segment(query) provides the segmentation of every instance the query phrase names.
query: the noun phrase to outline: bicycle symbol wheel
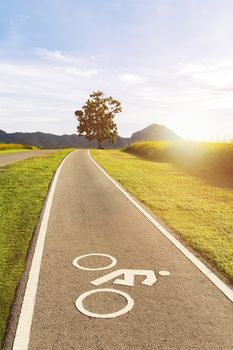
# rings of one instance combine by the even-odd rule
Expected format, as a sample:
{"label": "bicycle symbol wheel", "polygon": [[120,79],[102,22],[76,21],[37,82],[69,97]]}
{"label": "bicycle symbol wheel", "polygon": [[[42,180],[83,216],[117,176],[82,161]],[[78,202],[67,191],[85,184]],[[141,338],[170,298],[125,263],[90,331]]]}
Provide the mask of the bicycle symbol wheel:
{"label": "bicycle symbol wheel", "polygon": [[[116,265],[117,263],[117,259],[111,256],[111,255],[99,253],[93,253],[89,254],[86,254],[78,257],[73,260],[73,266],[77,267],[79,269],[89,271],[97,271],[109,269]],[[83,259],[82,258],[88,257],[91,256],[98,256],[105,257],[109,258],[112,262],[108,265],[104,267],[96,268],[90,268],[82,266],[79,264],[79,260]]]}
{"label": "bicycle symbol wheel", "polygon": [[[134,301],[129,294],[126,293],[119,290],[113,289],[105,288],[103,289],[97,289],[85,292],[79,296],[76,300],[75,304],[77,309],[83,314],[90,317],[106,319],[107,318],[114,318],[122,315],[128,312],[132,309],[134,305]],[[124,308],[112,313],[104,314],[98,314],[90,311],[84,308],[83,303],[84,299],[90,295],[101,292],[109,292],[121,295],[122,296],[127,300],[127,304]]]}

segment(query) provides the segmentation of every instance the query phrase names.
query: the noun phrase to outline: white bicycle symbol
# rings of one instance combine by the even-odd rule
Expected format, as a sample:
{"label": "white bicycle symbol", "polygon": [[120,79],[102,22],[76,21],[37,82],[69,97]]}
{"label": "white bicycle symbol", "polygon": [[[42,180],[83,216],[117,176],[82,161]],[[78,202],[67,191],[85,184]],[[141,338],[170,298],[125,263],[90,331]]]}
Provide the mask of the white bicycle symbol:
{"label": "white bicycle symbol", "polygon": [[[130,295],[122,291],[116,289],[108,288],[101,289],[96,289],[85,292],[79,296],[76,300],[75,304],[77,309],[83,314],[90,317],[99,318],[114,318],[122,315],[128,312],[132,309],[134,305],[134,301]],[[83,304],[83,301],[89,296],[96,293],[101,293],[103,292],[115,293],[122,296],[127,300],[127,304],[124,308],[112,313],[104,314],[100,314],[94,313],[86,309]],[[97,286],[114,279],[113,283],[115,284],[127,286],[134,286],[134,279],[136,275],[141,275],[147,277],[143,280],[142,284],[149,286],[154,285],[158,280],[156,276],[154,271],[150,270],[119,269],[101,277],[95,280],[91,281],[91,284]],[[107,254],[95,253],[83,255],[74,259],[73,264],[76,268],[87,271],[99,271],[109,269],[113,267],[117,264],[117,259],[112,256]],[[109,258],[112,262],[108,265],[104,267],[96,268],[91,268],[85,267],[79,264],[79,261],[82,259],[91,256],[98,256],[105,257]],[[159,274],[161,276],[169,276],[171,272],[165,271],[160,271]],[[115,277],[123,275],[124,277],[122,280]]]}

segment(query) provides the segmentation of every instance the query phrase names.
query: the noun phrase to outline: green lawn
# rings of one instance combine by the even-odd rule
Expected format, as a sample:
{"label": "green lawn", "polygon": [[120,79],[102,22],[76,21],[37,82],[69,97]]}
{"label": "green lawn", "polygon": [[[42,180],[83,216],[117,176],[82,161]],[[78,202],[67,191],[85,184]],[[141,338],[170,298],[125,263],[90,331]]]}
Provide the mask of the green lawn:
{"label": "green lawn", "polygon": [[52,154],[46,155],[15,163],[4,167],[0,167],[0,258],[0,342],[1,344],[9,312],[10,305],[14,299],[15,291],[24,268],[25,264],[25,259],[33,232],[38,221],[41,209],[47,193],[48,187],[55,171],[61,161],[72,150],[63,150]]}
{"label": "green lawn", "polygon": [[3,143],[0,142],[0,154],[11,153],[13,153],[21,151],[21,152],[27,150],[38,150],[38,148],[34,146],[18,144],[12,144],[14,143],[9,144]]}
{"label": "green lawn", "polygon": [[[173,163],[149,161],[121,151],[93,150],[91,152],[94,157],[107,171],[112,176],[118,181],[132,194],[154,212],[155,215],[160,218],[174,230],[175,230],[180,237],[198,251],[206,258],[212,262],[219,270],[223,272],[230,282],[233,282],[233,189],[229,187],[219,186],[214,185],[207,181],[182,170]],[[212,176],[210,172],[209,176],[210,180]]]}
{"label": "green lawn", "polygon": [[0,155],[3,154],[8,154],[22,152],[29,152],[33,150],[29,149],[31,150],[27,149],[9,149],[7,150],[0,150]]}

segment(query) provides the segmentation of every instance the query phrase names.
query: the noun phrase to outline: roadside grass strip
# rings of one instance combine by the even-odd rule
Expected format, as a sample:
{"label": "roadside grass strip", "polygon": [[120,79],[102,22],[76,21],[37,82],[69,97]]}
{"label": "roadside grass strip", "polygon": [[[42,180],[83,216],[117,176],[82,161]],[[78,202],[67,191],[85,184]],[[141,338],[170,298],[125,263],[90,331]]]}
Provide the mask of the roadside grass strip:
{"label": "roadside grass strip", "polygon": [[19,144],[8,144],[0,143],[0,154],[6,154],[19,152],[26,151],[35,150],[37,150],[40,149],[34,146],[25,145]]}
{"label": "roadside grass strip", "polygon": [[186,242],[200,253],[224,274],[232,284],[233,281],[233,188],[216,186],[202,179],[182,170],[174,164],[167,162],[159,162],[144,160],[136,156],[121,151],[99,150],[92,150],[91,153],[96,161],[115,179],[127,189],[136,198],[145,205],[159,218],[160,218]]}
{"label": "roadside grass strip", "polygon": [[14,299],[16,289],[25,266],[25,260],[33,232],[37,224],[44,201],[46,197],[49,185],[56,170],[62,159],[73,150],[68,149],[49,154],[27,160],[22,161],[0,168],[0,344],[2,342],[7,321],[9,315],[10,307]]}
{"label": "roadside grass strip", "polygon": [[8,150],[3,150],[1,151],[0,149],[0,155],[9,154],[15,153],[28,152],[33,151],[30,149],[31,150],[27,149],[12,149]]}

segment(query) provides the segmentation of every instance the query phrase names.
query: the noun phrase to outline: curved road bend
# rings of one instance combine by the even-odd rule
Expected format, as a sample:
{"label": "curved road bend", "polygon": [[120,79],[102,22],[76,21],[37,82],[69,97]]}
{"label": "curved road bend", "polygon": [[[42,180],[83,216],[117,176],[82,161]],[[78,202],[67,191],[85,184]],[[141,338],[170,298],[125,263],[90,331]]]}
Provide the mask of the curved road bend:
{"label": "curved road bend", "polygon": [[59,150],[49,149],[47,150],[37,150],[33,151],[21,152],[6,154],[0,154],[0,166],[4,166],[15,162],[18,161],[28,159],[33,157],[40,156],[44,154],[57,152]]}
{"label": "curved road bend", "polygon": [[[228,350],[233,349],[233,305],[212,283],[155,228],[109,180],[95,165],[89,158],[86,149],[72,153],[66,161],[59,176],[47,232],[31,330],[29,346],[29,350],[54,349],[59,350],[78,349],[83,350],[160,349],[187,350],[191,349]],[[134,307],[130,312],[117,318],[103,319],[88,317],[80,313],[75,306],[75,300],[83,293],[98,288],[112,288],[128,293],[134,300]],[[152,287],[141,284],[143,277],[136,277],[134,287],[113,284],[112,280],[96,287],[89,282],[118,269],[140,269],[155,270],[158,280]],[[76,268],[71,264],[75,257],[91,253],[102,253],[111,255],[119,260],[117,265],[109,270],[99,271],[86,271]],[[85,308],[95,313],[110,313],[125,307],[124,297],[114,294],[99,293],[88,297],[83,303]],[[91,267],[109,264],[109,259],[101,257],[80,259],[80,264]],[[162,270],[170,271],[171,275],[163,277],[157,273]]]}

